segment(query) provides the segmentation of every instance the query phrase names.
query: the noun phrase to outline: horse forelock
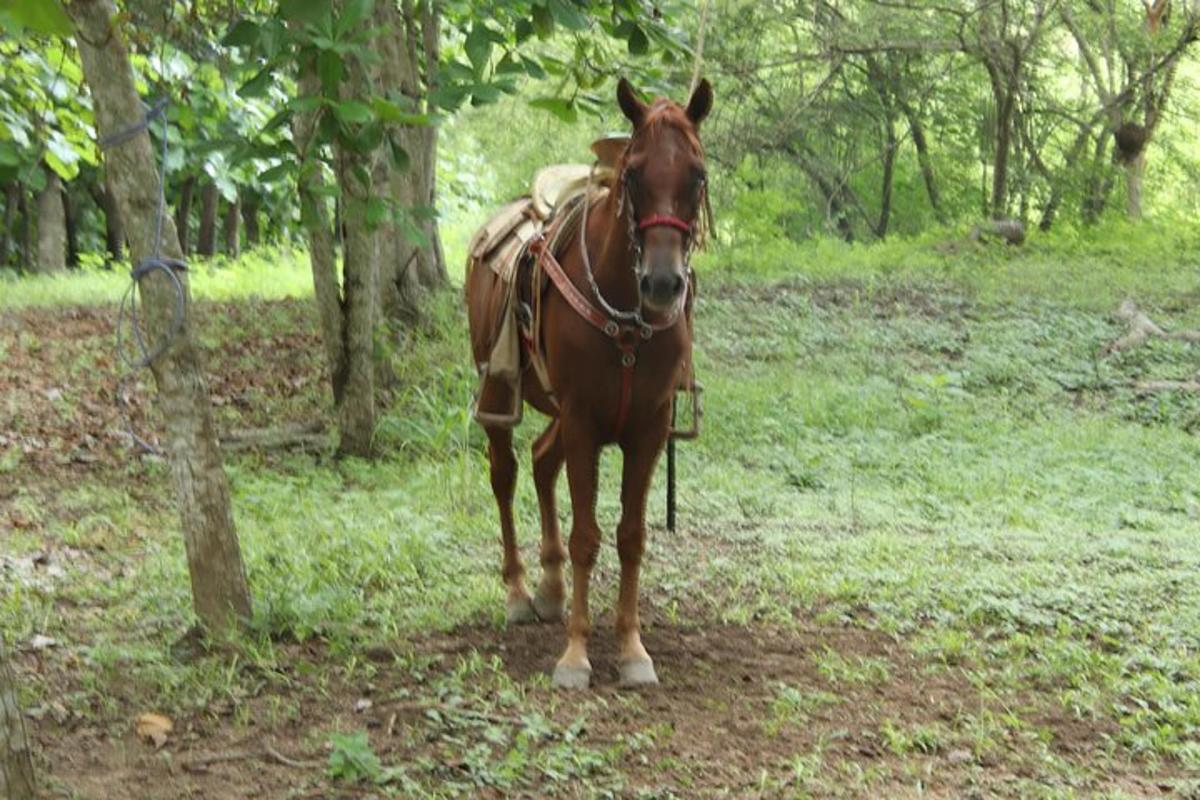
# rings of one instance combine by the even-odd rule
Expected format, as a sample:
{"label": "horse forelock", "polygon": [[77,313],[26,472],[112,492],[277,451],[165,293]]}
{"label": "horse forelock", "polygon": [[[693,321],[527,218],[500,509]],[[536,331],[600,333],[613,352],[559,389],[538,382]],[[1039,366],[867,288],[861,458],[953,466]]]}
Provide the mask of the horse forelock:
{"label": "horse forelock", "polygon": [[622,162],[627,161],[635,144],[644,136],[648,138],[653,146],[653,142],[660,140],[667,131],[679,132],[696,157],[704,159],[704,152],[695,126],[687,115],[686,110],[677,103],[665,98],[658,98],[650,107],[642,124],[634,133],[622,157]]}

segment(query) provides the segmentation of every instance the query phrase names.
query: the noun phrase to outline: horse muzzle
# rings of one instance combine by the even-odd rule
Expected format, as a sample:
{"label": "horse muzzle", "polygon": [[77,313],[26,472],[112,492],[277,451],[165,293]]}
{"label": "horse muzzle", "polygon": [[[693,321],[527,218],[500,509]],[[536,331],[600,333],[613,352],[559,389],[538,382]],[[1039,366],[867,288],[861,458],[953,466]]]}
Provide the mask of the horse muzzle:
{"label": "horse muzzle", "polygon": [[685,284],[683,275],[672,270],[646,274],[641,277],[639,286],[643,304],[651,310],[660,311],[666,310],[674,306],[682,294]]}

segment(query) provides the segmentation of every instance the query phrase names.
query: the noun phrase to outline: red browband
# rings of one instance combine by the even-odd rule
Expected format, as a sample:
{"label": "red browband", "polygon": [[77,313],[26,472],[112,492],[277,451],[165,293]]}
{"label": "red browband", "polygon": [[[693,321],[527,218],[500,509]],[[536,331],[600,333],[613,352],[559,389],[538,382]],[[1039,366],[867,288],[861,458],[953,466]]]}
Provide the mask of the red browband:
{"label": "red browband", "polygon": [[643,231],[653,227],[665,226],[675,228],[686,234],[692,233],[692,226],[688,223],[677,217],[669,215],[655,214],[639,222],[638,226],[638,230]]}

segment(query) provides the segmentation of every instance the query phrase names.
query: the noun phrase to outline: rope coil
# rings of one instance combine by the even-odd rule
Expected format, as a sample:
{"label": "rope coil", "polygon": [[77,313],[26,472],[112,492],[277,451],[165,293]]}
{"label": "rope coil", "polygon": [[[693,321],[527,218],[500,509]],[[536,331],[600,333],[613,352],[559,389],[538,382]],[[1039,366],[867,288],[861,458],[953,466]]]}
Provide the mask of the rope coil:
{"label": "rope coil", "polygon": [[[116,346],[118,361],[126,367],[117,379],[116,402],[131,441],[146,452],[161,454],[160,450],[136,433],[131,417],[125,389],[139,371],[149,367],[173,345],[186,324],[186,287],[180,274],[188,269],[186,263],[178,259],[162,256],[162,241],[165,216],[165,175],[168,152],[168,124],[166,113],[168,99],[164,96],[152,106],[147,106],[142,120],[100,139],[97,144],[104,151],[123,145],[150,128],[155,120],[162,121],[160,162],[156,169],[158,200],[154,244],[151,255],[142,258],[130,272],[131,281],[120,302],[116,327]],[[175,295],[174,312],[168,331],[157,344],[151,346],[143,334],[138,311],[138,297],[141,279],[155,272],[161,272],[169,278]],[[130,329],[138,349],[131,355],[126,345],[126,326]]]}

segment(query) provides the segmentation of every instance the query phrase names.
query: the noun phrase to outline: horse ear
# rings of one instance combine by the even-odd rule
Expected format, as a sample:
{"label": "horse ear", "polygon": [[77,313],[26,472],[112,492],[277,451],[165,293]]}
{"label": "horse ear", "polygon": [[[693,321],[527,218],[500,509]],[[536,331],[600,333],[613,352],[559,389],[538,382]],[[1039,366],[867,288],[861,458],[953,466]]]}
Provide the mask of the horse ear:
{"label": "horse ear", "polygon": [[713,91],[711,85],[707,79],[702,79],[693,92],[687,106],[686,113],[696,127],[707,117],[711,109],[713,101]]}
{"label": "horse ear", "polygon": [[622,77],[618,83],[617,96],[618,102],[624,114],[634,126],[635,129],[641,126],[647,112],[648,106],[638,97],[636,92],[628,80]]}

